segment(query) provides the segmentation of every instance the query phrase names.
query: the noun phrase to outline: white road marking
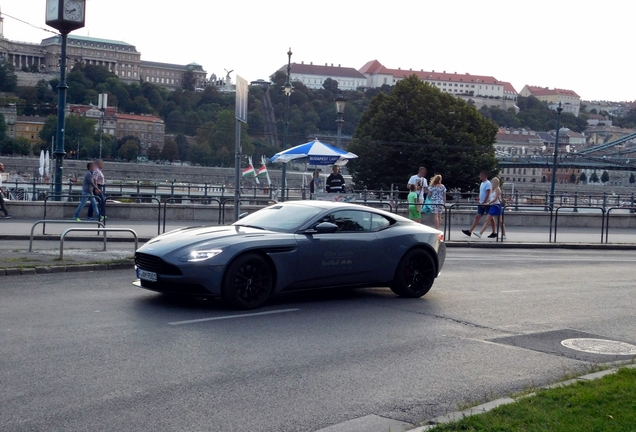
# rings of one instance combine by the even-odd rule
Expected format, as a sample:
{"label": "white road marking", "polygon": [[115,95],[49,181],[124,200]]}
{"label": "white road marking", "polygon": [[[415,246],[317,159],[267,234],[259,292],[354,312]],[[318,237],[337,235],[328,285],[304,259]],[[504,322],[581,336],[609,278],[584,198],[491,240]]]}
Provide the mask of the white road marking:
{"label": "white road marking", "polygon": [[561,290],[576,289],[580,289],[580,287],[554,287],[550,288],[546,288],[530,289],[506,290],[500,291],[502,293],[508,293],[527,292],[537,292],[542,291]]}
{"label": "white road marking", "polygon": [[222,320],[238,318],[266,315],[284,313],[298,311],[301,309],[295,308],[293,309],[287,309],[270,311],[244,314],[222,316],[216,317],[198,319],[173,322],[167,323],[170,325],[179,325],[197,323],[209,321]]}
{"label": "white road marking", "polygon": [[[576,262],[609,262],[613,263],[622,262],[636,262],[636,259],[604,259],[596,257],[584,258],[562,258],[540,257],[513,257],[497,256],[497,261],[546,261],[551,262],[555,261]],[[493,257],[474,256],[476,257],[447,257],[445,261],[493,261]]]}

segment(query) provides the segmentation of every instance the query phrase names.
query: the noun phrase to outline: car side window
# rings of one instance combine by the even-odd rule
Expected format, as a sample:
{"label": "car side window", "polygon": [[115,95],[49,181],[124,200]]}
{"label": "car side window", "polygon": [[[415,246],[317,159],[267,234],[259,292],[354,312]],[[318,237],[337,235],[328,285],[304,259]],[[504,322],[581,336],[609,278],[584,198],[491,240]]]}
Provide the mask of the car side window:
{"label": "car side window", "polygon": [[371,222],[371,230],[373,231],[377,231],[385,228],[391,225],[392,221],[381,215],[377,214],[371,214],[372,217]]}
{"label": "car side window", "polygon": [[351,210],[344,210],[340,211],[336,211],[325,217],[326,221],[336,224],[338,227],[338,232],[368,232],[371,230],[372,216],[371,212]]}

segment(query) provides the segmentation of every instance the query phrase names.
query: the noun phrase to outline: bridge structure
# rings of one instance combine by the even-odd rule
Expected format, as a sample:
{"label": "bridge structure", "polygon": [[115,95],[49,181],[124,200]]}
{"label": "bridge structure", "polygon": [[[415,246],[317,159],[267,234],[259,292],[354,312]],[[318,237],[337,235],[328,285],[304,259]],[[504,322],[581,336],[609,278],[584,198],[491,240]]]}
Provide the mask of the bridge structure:
{"label": "bridge structure", "polygon": [[[559,168],[623,171],[636,171],[636,157],[630,158],[625,155],[636,154],[636,133],[631,133],[613,141],[573,152],[561,152],[558,156],[558,164]],[[552,153],[516,156],[505,155],[498,153],[497,157],[499,168],[537,168],[548,169],[552,168],[553,157]]]}

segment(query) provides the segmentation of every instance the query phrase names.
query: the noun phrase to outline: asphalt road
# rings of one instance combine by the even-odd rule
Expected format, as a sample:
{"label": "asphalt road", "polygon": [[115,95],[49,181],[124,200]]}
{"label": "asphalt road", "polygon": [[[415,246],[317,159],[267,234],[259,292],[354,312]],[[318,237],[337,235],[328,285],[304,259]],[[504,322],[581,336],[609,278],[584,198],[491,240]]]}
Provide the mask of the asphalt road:
{"label": "asphalt road", "polygon": [[[231,311],[215,300],[180,300],[131,287],[132,271],[0,277],[0,423],[2,431],[314,431],[370,414],[416,424],[456,408],[456,404],[506,394],[559,379],[565,374],[584,370],[595,362],[614,360],[613,356],[577,357],[554,347],[559,341],[540,332],[569,329],[632,343],[636,340],[634,265],[634,252],[549,250],[475,250],[450,248],[446,267],[429,294],[421,299],[400,299],[384,288],[340,292],[327,291],[280,296],[261,310],[248,313]],[[510,336],[539,333],[539,348],[530,349],[508,342]]]}

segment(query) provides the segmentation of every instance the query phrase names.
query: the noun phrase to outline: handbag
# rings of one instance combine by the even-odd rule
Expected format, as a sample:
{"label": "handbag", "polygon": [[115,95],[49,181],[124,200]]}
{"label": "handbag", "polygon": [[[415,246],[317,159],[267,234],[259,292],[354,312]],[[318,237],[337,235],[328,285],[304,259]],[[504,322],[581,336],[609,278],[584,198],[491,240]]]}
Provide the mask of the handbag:
{"label": "handbag", "polygon": [[422,208],[422,213],[430,214],[432,211],[432,206],[429,204],[432,204],[431,198],[427,196],[425,200],[424,204]]}

